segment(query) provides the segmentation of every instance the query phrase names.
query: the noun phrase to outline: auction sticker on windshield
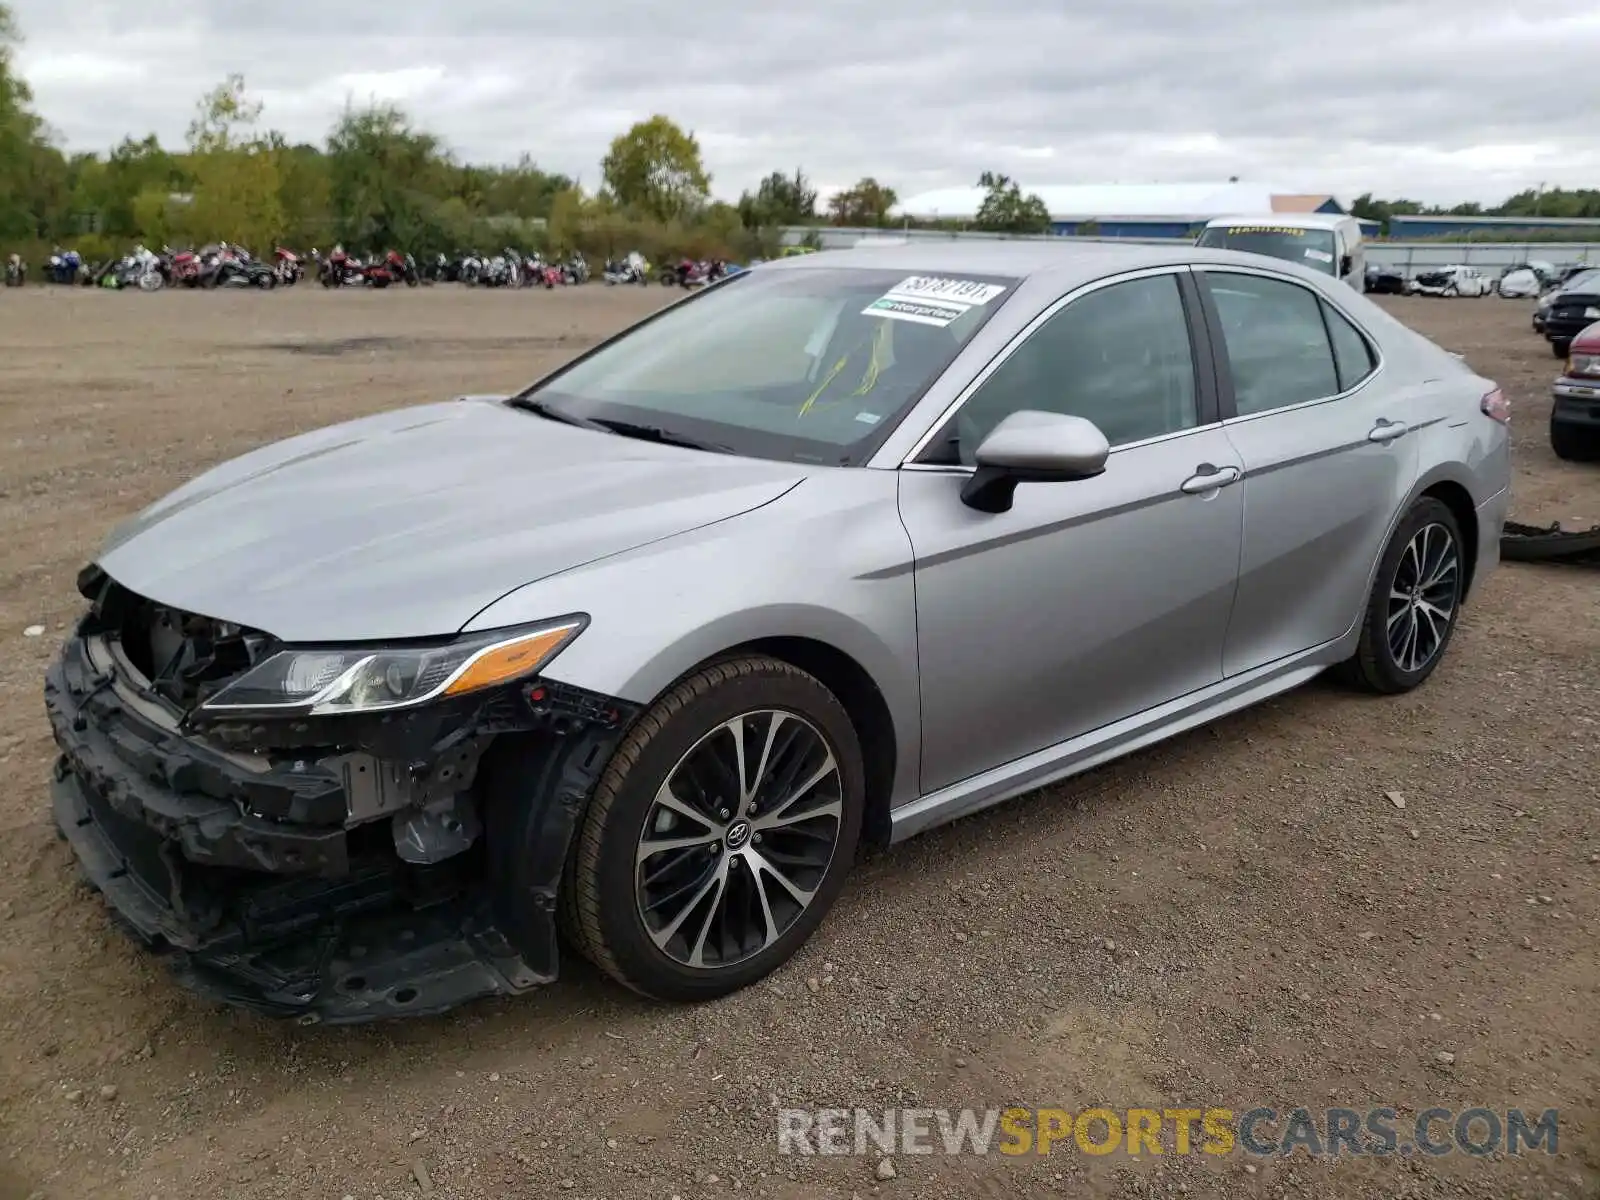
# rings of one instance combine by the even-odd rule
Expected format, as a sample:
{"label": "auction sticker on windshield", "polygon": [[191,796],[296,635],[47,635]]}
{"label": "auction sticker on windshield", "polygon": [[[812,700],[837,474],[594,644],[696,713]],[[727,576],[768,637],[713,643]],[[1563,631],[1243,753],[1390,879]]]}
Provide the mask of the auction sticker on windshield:
{"label": "auction sticker on windshield", "polygon": [[989,304],[1007,290],[1004,285],[950,278],[913,276],[901,281],[863,310],[861,314],[943,327],[947,326],[975,307]]}

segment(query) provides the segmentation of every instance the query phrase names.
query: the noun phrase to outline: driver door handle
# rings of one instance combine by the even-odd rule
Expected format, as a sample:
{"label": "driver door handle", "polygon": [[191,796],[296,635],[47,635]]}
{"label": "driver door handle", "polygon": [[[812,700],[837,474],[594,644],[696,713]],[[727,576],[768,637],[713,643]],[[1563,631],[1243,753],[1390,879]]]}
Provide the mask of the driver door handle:
{"label": "driver door handle", "polygon": [[1243,476],[1241,470],[1235,466],[1216,467],[1212,464],[1206,463],[1197,468],[1196,473],[1180,485],[1180,490],[1187,494],[1202,494],[1216,490],[1236,482]]}
{"label": "driver door handle", "polygon": [[1390,421],[1381,417],[1367,435],[1368,441],[1385,444],[1391,443],[1408,432],[1408,427],[1403,423]]}

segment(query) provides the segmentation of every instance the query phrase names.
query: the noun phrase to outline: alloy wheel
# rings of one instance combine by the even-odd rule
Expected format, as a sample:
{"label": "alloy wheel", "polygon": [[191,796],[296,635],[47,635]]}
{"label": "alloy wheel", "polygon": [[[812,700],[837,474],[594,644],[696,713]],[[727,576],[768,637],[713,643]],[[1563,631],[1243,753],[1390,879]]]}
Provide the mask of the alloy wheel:
{"label": "alloy wheel", "polygon": [[679,964],[696,969],[720,969],[745,960],[771,946],[808,908],[827,874],[837,847],[843,820],[843,783],[837,758],[824,735],[809,721],[790,710],[768,709],[746,712],[719,725],[696,741],[667,775],[648,810],[638,844],[635,863],[636,910],[650,939],[660,951]]}
{"label": "alloy wheel", "polygon": [[1429,523],[1415,533],[1400,557],[1390,586],[1386,628],[1388,648],[1396,666],[1410,674],[1421,670],[1440,652],[1455,615],[1461,589],[1460,558],[1454,535],[1443,524]]}

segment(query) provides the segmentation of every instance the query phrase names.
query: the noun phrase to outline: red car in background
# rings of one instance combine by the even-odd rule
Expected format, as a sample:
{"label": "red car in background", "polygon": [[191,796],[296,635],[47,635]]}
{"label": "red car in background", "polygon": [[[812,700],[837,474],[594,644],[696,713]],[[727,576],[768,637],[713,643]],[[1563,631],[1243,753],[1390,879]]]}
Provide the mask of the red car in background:
{"label": "red car in background", "polygon": [[1568,352],[1566,371],[1553,385],[1550,430],[1552,447],[1559,458],[1571,461],[1600,461],[1600,321],[1584,328],[1572,338]]}

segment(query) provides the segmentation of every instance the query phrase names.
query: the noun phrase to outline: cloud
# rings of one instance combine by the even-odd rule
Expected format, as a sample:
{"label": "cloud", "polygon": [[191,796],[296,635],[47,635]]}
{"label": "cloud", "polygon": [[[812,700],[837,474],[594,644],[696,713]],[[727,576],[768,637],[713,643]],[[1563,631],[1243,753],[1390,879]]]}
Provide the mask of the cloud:
{"label": "cloud", "polygon": [[699,136],[716,193],[731,198],[769,172],[803,166],[825,193],[870,173],[905,196],[937,187],[970,185],[983,170],[1004,171],[1028,186],[1075,183],[1216,181],[1232,175],[1349,197],[1364,191],[1436,202],[1493,201],[1534,184],[1581,186],[1600,180],[1600,146],[1592,134],[1600,87],[1575,66],[1600,57],[1600,12],[1538,16],[1500,0],[1345,0],[1341,5],[1263,4],[1256,0],[1098,0],[1085,8],[1048,0],[994,0],[980,8],[902,0],[813,0],[802,9],[768,9],[737,0],[668,5],[651,0],[596,0],[574,5],[529,5],[516,0],[272,0],[9,0],[26,38],[19,60],[42,114],[73,149],[103,148],[130,134],[179,143],[200,95],[229,72],[242,72],[270,122],[294,140],[320,140],[348,100],[392,99],[468,160],[511,162],[522,154],[593,185],[609,139],[633,121],[663,111]]}

